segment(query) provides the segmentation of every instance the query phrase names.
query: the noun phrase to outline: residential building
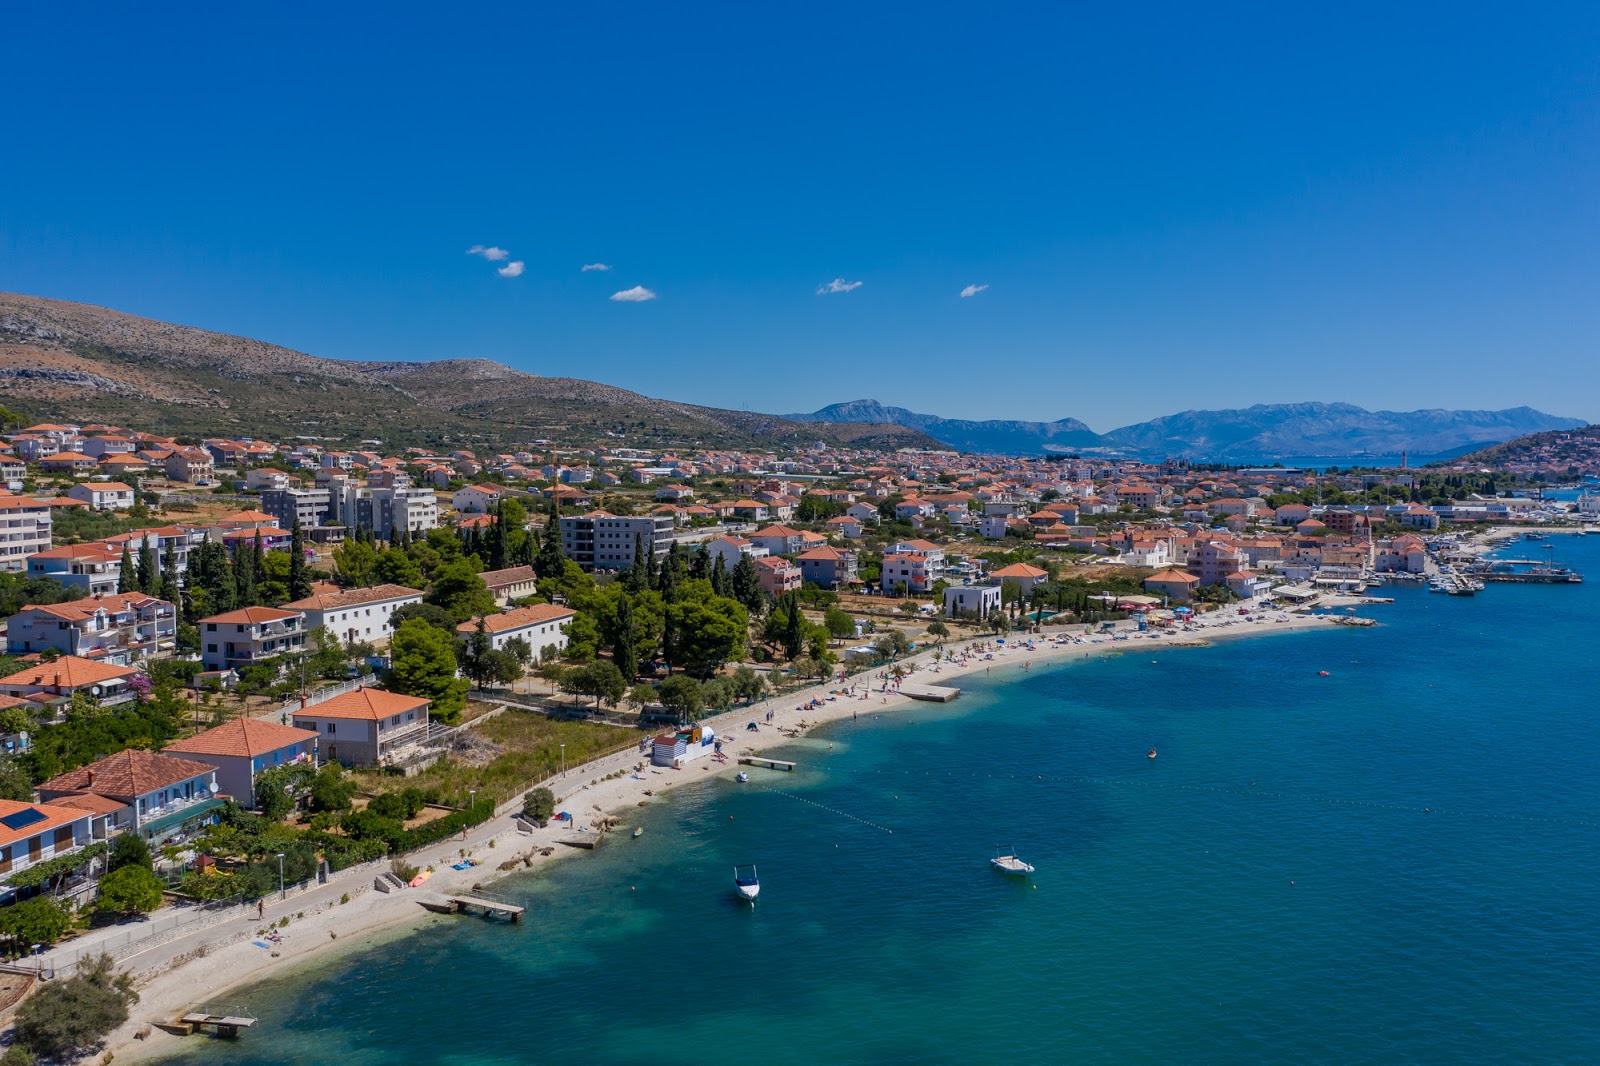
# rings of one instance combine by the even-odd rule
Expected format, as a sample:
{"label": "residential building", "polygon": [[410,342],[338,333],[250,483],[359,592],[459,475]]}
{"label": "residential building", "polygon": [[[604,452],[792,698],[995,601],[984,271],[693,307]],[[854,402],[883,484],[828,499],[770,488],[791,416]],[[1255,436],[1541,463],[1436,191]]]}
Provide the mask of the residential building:
{"label": "residential building", "polygon": [[719,557],[726,571],[731,572],[738,564],[741,557],[748,556],[753,560],[768,556],[768,551],[743,538],[729,537],[721,537],[708,542],[706,546],[710,566],[714,568]]}
{"label": "residential building", "polygon": [[407,605],[421,603],[422,591],[395,584],[384,584],[372,587],[315,591],[311,596],[284,604],[282,610],[303,612],[306,632],[322,627],[345,643],[364,642],[376,644],[386,642],[391,635],[390,618],[395,611]]}
{"label": "residential building", "polygon": [[428,700],[372,688],[363,687],[295,712],[292,719],[295,727],[320,734],[318,745],[319,757],[324,762],[338,762],[347,766],[384,766],[400,761],[426,739],[429,729]]}
{"label": "residential building", "polygon": [[194,484],[204,484],[215,480],[215,465],[210,453],[203,448],[179,446],[173,449],[163,462],[163,467],[166,477],[172,481]]}
{"label": "residential building", "polygon": [[996,584],[950,586],[944,589],[943,603],[945,616],[982,619],[994,612],[1002,609],[1003,590],[1001,586]]}
{"label": "residential building", "polygon": [[51,509],[48,503],[23,496],[0,496],[0,569],[11,572],[26,571],[28,558],[51,547]]}
{"label": "residential building", "polygon": [[38,552],[27,560],[27,570],[30,577],[50,578],[67,587],[81,589],[90,595],[113,594],[119,591],[121,552],[98,544],[79,544],[54,548]]}
{"label": "residential building", "polygon": [[131,694],[130,683],[140,672],[133,667],[113,665],[74,655],[64,655],[48,662],[39,662],[0,679],[0,693],[11,697],[26,698],[36,703],[51,705],[63,703],[80,691],[104,703]]}
{"label": "residential building", "polygon": [[44,861],[72,854],[91,843],[91,813],[66,803],[25,802],[13,800],[0,800],[0,886],[19,873]]}
{"label": "residential building", "polygon": [[456,490],[452,495],[452,506],[456,511],[464,513],[488,513],[508,494],[504,486],[479,484],[469,486]]}
{"label": "residential building", "polygon": [[857,555],[852,551],[837,549],[830,546],[821,546],[801,553],[797,559],[804,581],[825,589],[833,589],[853,584],[857,579]]}
{"label": "residential building", "polygon": [[1228,575],[1249,569],[1248,559],[1243,552],[1231,544],[1213,540],[1208,540],[1195,546],[1190,553],[1186,564],[1189,572],[1198,578],[1201,585],[1208,586],[1225,584]]}
{"label": "residential building", "polygon": [[247,717],[240,717],[166,746],[164,751],[214,768],[218,789],[249,809],[257,806],[254,777],[262,771],[296,763],[314,762],[319,734],[314,731]]}
{"label": "residential building", "polygon": [[1170,602],[1181,603],[1187,602],[1201,583],[1200,578],[1188,572],[1173,569],[1156,573],[1145,579],[1143,586],[1147,593],[1166,597]]}
{"label": "residential building", "polygon": [[272,521],[277,527],[292,530],[296,520],[305,531],[324,524],[330,510],[332,494],[327,488],[308,489],[285,487],[264,488],[259,499],[262,511],[271,516]]}
{"label": "residential building", "polygon": [[[482,620],[492,647],[501,651],[510,640],[520,638],[527,642],[535,658],[544,658],[560,654],[567,646],[567,635],[563,628],[575,618],[575,612],[567,608],[549,604],[536,604],[486,616]],[[457,625],[458,639],[470,639],[476,632],[479,620],[470,619]]]}
{"label": "residential building", "polygon": [[500,570],[485,571],[479,574],[495,597],[497,603],[504,606],[515,600],[534,595],[537,590],[537,575],[531,566],[518,566]]}
{"label": "residential building", "polygon": [[803,583],[802,571],[796,564],[781,556],[769,555],[754,560],[761,588],[769,595],[775,597],[800,589]]}
{"label": "residential building", "polygon": [[304,650],[305,617],[303,612],[263,607],[250,607],[202,619],[199,623],[202,645],[202,660],[206,670],[241,670],[285,654],[297,654]]}
{"label": "residential building", "polygon": [[52,650],[64,655],[96,659],[117,666],[127,666],[152,656],[169,654],[174,648],[178,615],[174,604],[137,592],[90,597],[65,603],[26,606],[7,621],[8,653],[13,655]]}
{"label": "residential building", "polygon": [[136,493],[132,487],[124,483],[112,481],[98,482],[91,481],[74,485],[65,494],[70,498],[84,503],[96,510],[116,510],[132,508],[136,502]]}
{"label": "residential building", "polygon": [[621,517],[602,511],[593,511],[582,515],[561,517],[559,522],[565,556],[588,570],[621,571],[633,566],[638,551],[653,552],[658,560],[665,558],[673,541],[674,519],[669,515],[651,515],[635,517]]}
{"label": "residential building", "polygon": [[1018,562],[992,572],[989,577],[1002,583],[1015,583],[1018,587],[1024,600],[1035,586],[1049,580],[1048,571],[1028,564]]}
{"label": "residential building", "polygon": [[98,839],[118,832],[136,832],[154,847],[179,842],[217,820],[217,813],[227,800],[218,794],[215,769],[206,763],[134,748],[111,755],[42,783],[37,789],[42,800],[69,806],[79,803],[92,806],[91,831]]}
{"label": "residential building", "polygon": [[749,534],[748,540],[756,546],[763,548],[772,555],[793,555],[803,550],[805,535],[802,531],[780,525],[771,525]]}

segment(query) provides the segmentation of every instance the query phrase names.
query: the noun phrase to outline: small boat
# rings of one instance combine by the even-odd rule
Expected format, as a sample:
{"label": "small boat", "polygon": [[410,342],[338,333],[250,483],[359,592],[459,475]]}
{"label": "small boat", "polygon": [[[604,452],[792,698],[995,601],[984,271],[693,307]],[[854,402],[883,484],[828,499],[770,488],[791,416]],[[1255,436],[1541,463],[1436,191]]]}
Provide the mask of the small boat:
{"label": "small boat", "polygon": [[754,864],[739,866],[734,867],[734,880],[736,892],[743,900],[754,903],[759,895],[760,886],[756,868]]}
{"label": "small boat", "polygon": [[1157,749],[1153,747],[1147,752],[1147,759],[1155,759],[1157,756]]}
{"label": "small boat", "polygon": [[1318,676],[1326,677],[1330,676],[1330,671],[1322,670],[1318,672]]}
{"label": "small boat", "polygon": [[1009,875],[1021,876],[1032,874],[1035,870],[1034,866],[1027,863],[1014,854],[1000,854],[997,848],[997,855],[990,860],[993,868]]}
{"label": "small boat", "polygon": [[642,836],[644,832],[644,828],[641,826],[634,828],[632,835],[635,838]]}
{"label": "small boat", "polygon": [[736,774],[736,781],[739,783],[748,783],[749,779],[748,772],[741,771]]}

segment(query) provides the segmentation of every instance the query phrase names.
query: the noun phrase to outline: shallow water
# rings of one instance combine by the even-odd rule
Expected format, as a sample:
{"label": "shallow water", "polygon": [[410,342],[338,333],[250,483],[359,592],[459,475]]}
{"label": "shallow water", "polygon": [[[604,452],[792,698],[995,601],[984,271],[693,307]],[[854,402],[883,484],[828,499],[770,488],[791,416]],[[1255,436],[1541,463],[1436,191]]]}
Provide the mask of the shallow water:
{"label": "shallow water", "polygon": [[[1384,627],[1283,635],[1186,650],[1130,644],[1121,656],[969,679],[960,702],[832,726],[785,750],[801,771],[690,785],[640,814],[646,835],[497,886],[531,908],[522,926],[443,918],[427,932],[227,996],[263,1020],[236,1044],[190,1041],[177,1061],[236,1063],[965,1063],[1025,1056],[1037,1062],[1600,1062],[1593,993],[1600,975],[1600,781],[1593,699],[1600,682],[1591,622],[1600,606],[1600,538],[1580,538],[1559,553],[1593,579],[1582,587],[1494,586],[1471,600],[1394,587],[1397,603],[1368,610]],[[757,861],[764,889],[755,909],[732,900],[732,865]],[[1029,879],[1004,878],[986,865],[996,846],[1012,847],[1039,868]]]}

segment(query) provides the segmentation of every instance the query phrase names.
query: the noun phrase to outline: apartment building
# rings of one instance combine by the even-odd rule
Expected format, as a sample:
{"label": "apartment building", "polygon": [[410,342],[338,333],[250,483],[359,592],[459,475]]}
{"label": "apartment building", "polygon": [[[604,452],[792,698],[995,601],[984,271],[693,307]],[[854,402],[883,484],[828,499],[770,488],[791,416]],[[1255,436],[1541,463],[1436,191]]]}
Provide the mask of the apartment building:
{"label": "apartment building", "polygon": [[0,497],[0,569],[11,572],[22,572],[26,570],[28,557],[50,548],[52,523],[50,506],[42,501],[20,496]]}
{"label": "apartment building", "polygon": [[303,599],[283,604],[284,611],[303,612],[307,632],[323,626],[343,642],[385,643],[391,635],[390,620],[394,612],[403,606],[422,602],[422,591],[393,584],[386,584],[372,587],[321,591]]}
{"label": "apartment building", "polygon": [[178,615],[173,603],[140,593],[100,595],[66,603],[27,606],[7,620],[9,654],[55,651],[61,654],[95,659],[117,666],[129,666],[152,656],[168,654],[174,649]]}
{"label": "apartment building", "polygon": [[660,560],[670,551],[675,523],[671,515],[652,515],[636,517],[620,517],[600,510],[582,515],[561,517],[560,524],[563,550],[566,556],[587,570],[620,571],[632,566],[639,551],[652,552]]}
{"label": "apartment building", "polygon": [[250,607],[202,619],[200,623],[203,667],[206,671],[241,670],[279,656],[304,651],[305,617],[304,612],[262,607]]}

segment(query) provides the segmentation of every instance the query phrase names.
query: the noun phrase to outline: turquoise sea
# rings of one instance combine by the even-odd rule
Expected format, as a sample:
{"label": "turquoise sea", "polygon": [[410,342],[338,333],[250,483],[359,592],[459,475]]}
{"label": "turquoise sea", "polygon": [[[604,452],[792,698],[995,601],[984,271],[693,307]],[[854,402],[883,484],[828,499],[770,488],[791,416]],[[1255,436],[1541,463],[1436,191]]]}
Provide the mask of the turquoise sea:
{"label": "turquoise sea", "polygon": [[[800,772],[690,786],[640,813],[647,833],[499,887],[531,908],[522,926],[443,918],[429,931],[226,996],[263,1020],[236,1044],[193,1040],[178,1061],[226,1064],[967,1063],[1019,1059],[1047,1063],[1591,1063],[1600,1061],[1600,732],[1595,624],[1600,615],[1600,538],[1560,540],[1559,557],[1590,574],[1583,587],[1495,586],[1468,600],[1397,586],[1395,604],[1366,609],[1383,627],[1261,637],[1187,650],[1133,643],[1118,657],[972,679],[956,704],[837,725],[787,749]],[[764,890],[754,909],[731,900],[732,864],[758,862]],[[987,867],[996,845],[1013,846],[1039,870],[1020,882]]]}

